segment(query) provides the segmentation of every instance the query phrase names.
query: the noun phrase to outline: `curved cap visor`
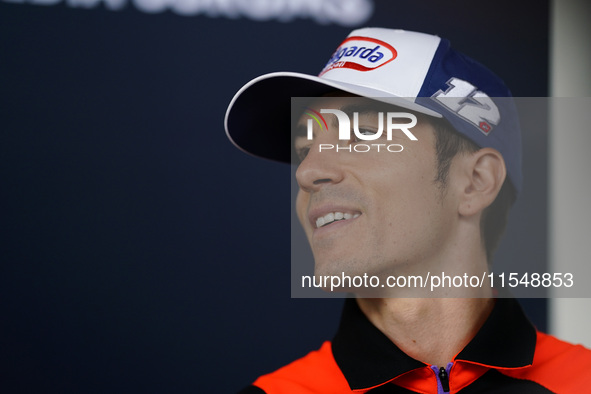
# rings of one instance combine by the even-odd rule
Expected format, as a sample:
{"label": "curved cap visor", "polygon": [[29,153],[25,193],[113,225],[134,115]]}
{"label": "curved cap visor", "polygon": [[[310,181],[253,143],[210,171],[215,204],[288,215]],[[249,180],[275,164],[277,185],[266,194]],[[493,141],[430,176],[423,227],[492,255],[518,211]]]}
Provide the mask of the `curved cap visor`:
{"label": "curved cap visor", "polygon": [[228,106],[225,118],[225,130],[232,143],[242,150],[253,155],[287,163],[291,162],[290,119],[291,97],[317,97],[338,90],[348,93],[374,99],[435,117],[443,117],[439,113],[415,103],[407,98],[395,97],[390,93],[374,89],[295,72],[276,72],[261,76],[250,81],[238,91]]}

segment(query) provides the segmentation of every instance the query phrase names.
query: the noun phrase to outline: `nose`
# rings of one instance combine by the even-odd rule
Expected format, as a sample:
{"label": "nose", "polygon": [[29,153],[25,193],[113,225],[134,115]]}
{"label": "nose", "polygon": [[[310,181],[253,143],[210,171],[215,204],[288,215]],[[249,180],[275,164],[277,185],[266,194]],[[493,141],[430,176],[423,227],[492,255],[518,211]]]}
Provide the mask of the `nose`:
{"label": "nose", "polygon": [[326,144],[315,143],[311,146],[307,155],[297,168],[296,175],[296,179],[299,185],[300,189],[308,193],[319,190],[329,184],[336,184],[342,181],[344,176],[343,170],[339,158],[340,153],[336,151],[336,146],[332,144],[332,148],[328,148]]}

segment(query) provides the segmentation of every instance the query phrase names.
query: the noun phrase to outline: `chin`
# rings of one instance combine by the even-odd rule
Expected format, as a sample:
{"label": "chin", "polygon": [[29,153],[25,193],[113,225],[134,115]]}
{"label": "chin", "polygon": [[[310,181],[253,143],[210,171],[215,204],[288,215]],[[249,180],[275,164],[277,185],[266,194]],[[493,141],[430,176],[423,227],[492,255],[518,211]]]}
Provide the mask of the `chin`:
{"label": "chin", "polygon": [[315,258],[315,275],[320,276],[333,276],[337,275],[340,276],[343,274],[352,276],[368,274],[368,268],[366,264],[364,264],[358,260],[347,258],[332,257],[330,258]]}

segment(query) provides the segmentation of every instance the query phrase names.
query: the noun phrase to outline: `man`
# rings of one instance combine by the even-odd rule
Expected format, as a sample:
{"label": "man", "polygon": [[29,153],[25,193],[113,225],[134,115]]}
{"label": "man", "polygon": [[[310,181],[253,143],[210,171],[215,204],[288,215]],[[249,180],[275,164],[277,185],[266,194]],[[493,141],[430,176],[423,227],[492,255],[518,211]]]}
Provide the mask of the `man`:
{"label": "man", "polygon": [[[513,298],[500,298],[487,269],[506,223],[508,211],[521,187],[521,142],[516,113],[510,94],[500,79],[478,63],[451,49],[448,41],[431,35],[387,29],[369,28],[354,31],[335,52],[318,77],[292,73],[267,74],[248,83],[234,97],[226,115],[226,132],[237,146],[253,154],[281,161],[295,161],[286,150],[286,137],[275,129],[265,130],[260,121],[270,112],[287,119],[289,104],[282,97],[320,97],[295,107],[292,134],[299,189],[296,209],[315,258],[315,279],[342,277],[335,289],[354,292],[356,298],[346,300],[339,330],[333,340],[299,360],[256,380],[244,393],[404,393],[483,392],[570,393],[591,392],[591,352],[536,331]],[[403,286],[399,279],[426,278],[430,275],[483,279],[472,284],[429,287],[426,295],[423,285]],[[375,278],[374,282],[358,286],[344,278]],[[323,282],[322,287],[333,291],[333,282]]]}

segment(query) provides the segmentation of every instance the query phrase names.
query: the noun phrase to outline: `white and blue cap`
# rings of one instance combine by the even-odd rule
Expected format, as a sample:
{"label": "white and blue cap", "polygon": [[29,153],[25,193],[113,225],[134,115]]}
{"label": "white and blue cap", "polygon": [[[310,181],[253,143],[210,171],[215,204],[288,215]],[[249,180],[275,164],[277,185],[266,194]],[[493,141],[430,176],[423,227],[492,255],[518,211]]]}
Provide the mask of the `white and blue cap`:
{"label": "white and blue cap", "polygon": [[[428,115],[447,119],[457,131],[481,147],[490,147],[499,151],[504,158],[509,178],[519,193],[522,183],[521,158],[521,136],[517,112],[509,90],[500,78],[479,63],[451,48],[448,40],[428,34],[381,28],[364,28],[353,31],[336,50],[318,76],[289,72],[279,72],[263,75],[250,81],[237,92],[228,107],[225,119],[226,134],[238,148],[254,155],[285,162],[292,161],[289,138],[290,97],[315,97],[337,90],[394,104],[401,107]],[[283,124],[287,130],[282,132]]]}

